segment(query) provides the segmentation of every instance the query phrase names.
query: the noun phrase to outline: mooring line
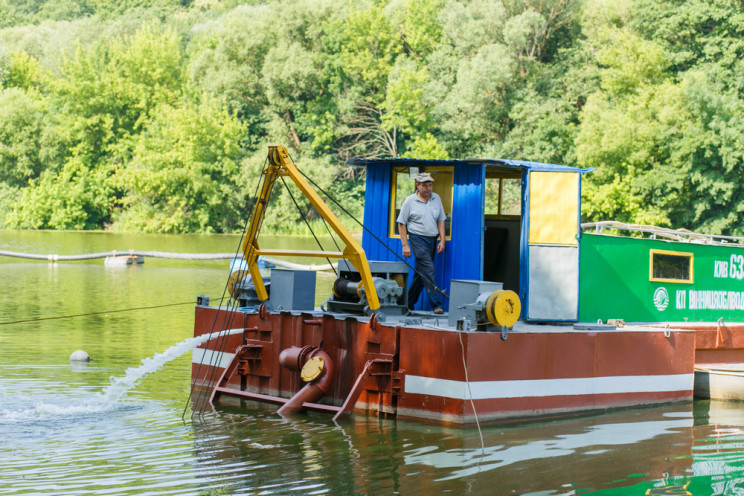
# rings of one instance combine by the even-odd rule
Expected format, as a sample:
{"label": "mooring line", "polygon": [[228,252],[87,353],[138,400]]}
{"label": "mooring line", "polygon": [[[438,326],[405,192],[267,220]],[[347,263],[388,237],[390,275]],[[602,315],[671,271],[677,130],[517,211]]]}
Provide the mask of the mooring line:
{"label": "mooring line", "polygon": [[155,309],[174,306],[189,305],[194,305],[196,301],[190,300],[192,301],[157,305],[119,309],[95,312],[91,312],[80,314],[76,314],[48,317],[42,317],[12,321],[0,322],[0,326],[5,325],[53,320],[101,315],[134,311]]}
{"label": "mooring line", "polygon": [[476,408],[474,402],[469,379],[465,354],[465,349],[462,338],[462,329],[457,329],[461,350],[463,367],[468,393],[469,401],[473,410],[474,417],[480,439],[481,447],[481,458],[478,462],[478,467],[482,461],[482,457],[485,457],[485,444]]}

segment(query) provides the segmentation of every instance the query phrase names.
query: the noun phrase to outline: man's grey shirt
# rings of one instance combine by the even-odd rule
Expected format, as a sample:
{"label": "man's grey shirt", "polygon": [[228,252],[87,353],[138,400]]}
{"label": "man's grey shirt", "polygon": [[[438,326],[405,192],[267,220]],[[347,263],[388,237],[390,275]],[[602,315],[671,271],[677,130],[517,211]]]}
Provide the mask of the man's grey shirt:
{"label": "man's grey shirt", "polygon": [[445,215],[440,196],[432,192],[432,196],[428,202],[424,202],[418,198],[417,192],[405,198],[396,222],[405,225],[408,233],[424,236],[438,236],[439,232],[436,224],[445,220]]}

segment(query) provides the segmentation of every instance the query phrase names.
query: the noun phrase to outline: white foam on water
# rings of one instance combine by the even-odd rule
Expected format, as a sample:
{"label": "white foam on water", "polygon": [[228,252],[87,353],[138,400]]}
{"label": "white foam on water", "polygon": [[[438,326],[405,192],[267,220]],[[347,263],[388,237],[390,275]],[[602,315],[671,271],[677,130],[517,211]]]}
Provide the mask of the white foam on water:
{"label": "white foam on water", "polygon": [[274,444],[263,444],[256,442],[251,442],[248,446],[252,448],[258,449],[273,450],[277,449],[282,448],[282,445]]}
{"label": "white foam on water", "polygon": [[7,424],[50,417],[75,416],[104,413],[121,408],[120,400],[123,396],[137,385],[140,380],[163,367],[167,363],[209,340],[222,336],[242,333],[244,329],[234,329],[188,338],[151,357],[144,358],[139,366],[127,368],[123,376],[110,376],[110,385],[105,387],[102,391],[88,398],[75,400],[71,403],[70,398],[66,398],[59,403],[51,403],[47,401],[35,402],[33,408],[24,407],[14,408],[6,403],[0,411],[0,423]]}
{"label": "white foam on water", "polygon": [[180,356],[205,342],[210,339],[232,334],[243,333],[242,328],[201,335],[201,336],[188,338],[183,341],[172,346],[162,353],[157,353],[152,357],[142,359],[141,365],[137,367],[127,369],[124,376],[110,378],[110,385],[103,389],[101,399],[103,404],[108,405],[114,404],[123,396],[136,385],[138,381],[153,372],[157,371],[166,363]]}
{"label": "white foam on water", "polygon": [[96,414],[116,409],[116,405],[103,403],[96,397],[101,395],[97,392],[95,397],[80,399],[65,397],[57,399],[51,397],[41,401],[29,399],[26,403],[22,398],[15,401],[13,405],[5,404],[0,410],[0,425],[34,422],[54,418],[70,416],[80,417],[85,415]]}

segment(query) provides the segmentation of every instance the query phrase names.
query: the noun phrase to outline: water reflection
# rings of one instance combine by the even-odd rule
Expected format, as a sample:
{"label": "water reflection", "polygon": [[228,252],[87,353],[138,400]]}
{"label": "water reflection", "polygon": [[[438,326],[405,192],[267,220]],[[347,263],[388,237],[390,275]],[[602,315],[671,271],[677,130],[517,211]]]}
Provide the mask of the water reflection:
{"label": "water reflection", "polygon": [[[31,494],[79,495],[192,494],[404,494],[563,495],[574,494],[633,495],[658,494],[744,494],[744,407],[741,403],[697,402],[519,424],[501,424],[483,427],[483,452],[477,428],[451,428],[421,423],[355,416],[337,424],[321,414],[287,419],[276,416],[276,407],[246,403],[247,411],[221,407],[185,423],[180,418],[188,395],[191,364],[189,353],[163,365],[108,408],[93,408],[112,376],[123,376],[127,369],[193,335],[193,302],[198,294],[220,295],[226,278],[227,261],[172,264],[148,259],[142,267],[107,269],[102,261],[76,264],[18,263],[0,259],[2,321],[92,313],[88,316],[0,326],[0,495]],[[47,253],[71,253],[128,248],[202,252],[228,252],[237,238],[217,237],[140,237],[79,233],[19,233],[0,233],[0,244],[6,249]],[[71,351],[85,349],[94,359],[82,368],[67,362]],[[187,305],[129,312],[112,311],[182,301]]]}
{"label": "water reflection", "polygon": [[704,490],[709,494],[717,495],[744,494],[744,413],[744,403],[738,402],[709,401],[695,403],[695,422],[701,431],[692,453],[693,462],[692,467],[693,480],[689,487],[692,490]]}
{"label": "water reflection", "polygon": [[[665,434],[676,435],[683,429],[692,427],[692,413],[681,413],[685,418],[676,418],[680,413],[674,411],[671,417],[640,421],[598,424],[584,423],[580,432],[566,433],[566,425],[560,425],[560,431],[549,437],[524,443],[515,440],[507,445],[499,444],[484,448],[485,455],[478,450],[440,450],[435,447],[426,447],[413,454],[406,457],[406,463],[424,463],[440,468],[451,469],[451,474],[444,479],[455,479],[491,470],[500,469],[514,465],[527,465],[534,462],[554,464],[559,464],[558,457],[572,457],[574,461],[579,456],[595,457],[599,455],[610,456],[620,448],[645,449],[649,447],[639,448],[647,442]],[[551,435],[545,431],[544,436]]]}
{"label": "water reflection", "polygon": [[240,412],[233,408],[221,407],[217,413],[195,424],[195,449],[200,462],[210,465],[225,465],[236,468],[251,465],[243,483],[268,494],[284,494],[304,484],[318,484],[311,489],[336,494],[562,494],[566,491],[591,491],[634,484],[640,478],[651,481],[688,474],[691,464],[693,418],[691,408],[677,405],[673,408],[658,408],[619,412],[603,415],[506,426],[488,426],[483,432],[486,455],[482,455],[479,436],[476,429],[446,428],[411,422],[358,417],[334,425],[323,417],[299,417],[288,420],[277,417],[271,407]]}

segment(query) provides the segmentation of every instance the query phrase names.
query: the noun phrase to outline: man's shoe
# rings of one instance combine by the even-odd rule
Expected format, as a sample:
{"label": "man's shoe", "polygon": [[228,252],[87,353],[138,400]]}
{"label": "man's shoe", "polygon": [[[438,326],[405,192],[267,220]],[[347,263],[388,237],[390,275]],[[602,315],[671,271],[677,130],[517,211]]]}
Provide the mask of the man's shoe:
{"label": "man's shoe", "polygon": [[444,313],[444,312],[443,308],[439,307],[438,307],[433,310],[434,315],[435,314],[440,315]]}

